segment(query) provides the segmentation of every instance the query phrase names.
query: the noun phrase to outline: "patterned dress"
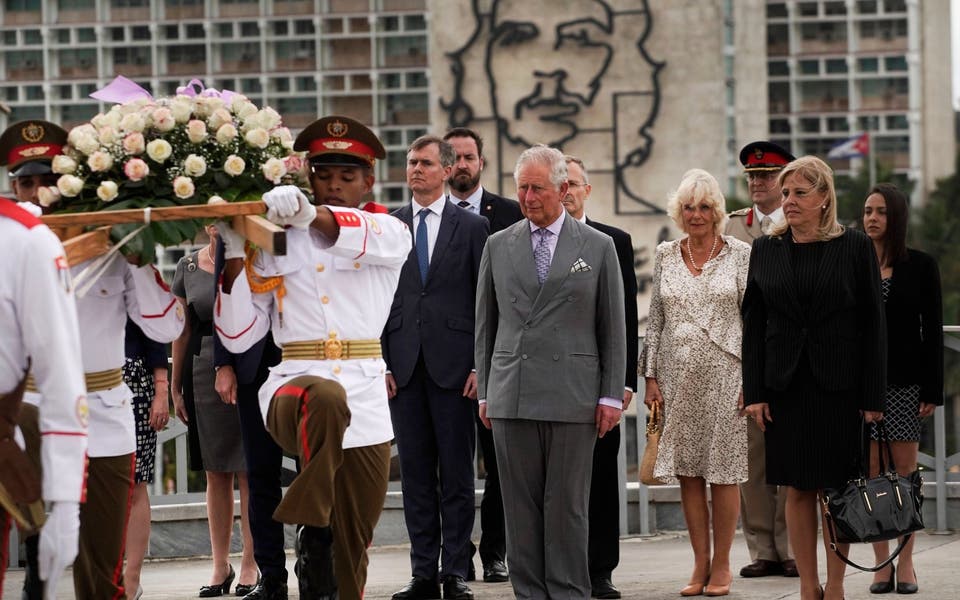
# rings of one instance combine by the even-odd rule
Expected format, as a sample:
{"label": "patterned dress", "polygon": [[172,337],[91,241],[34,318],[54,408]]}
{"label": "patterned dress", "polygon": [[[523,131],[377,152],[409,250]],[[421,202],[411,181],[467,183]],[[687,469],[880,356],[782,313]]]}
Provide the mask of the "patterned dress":
{"label": "patterned dress", "polygon": [[751,246],[730,236],[722,236],[725,244],[717,256],[705,264],[699,276],[693,276],[685,264],[680,241],[664,242],[657,246],[649,320],[641,363],[644,376],[656,378],[664,400],[664,423],[654,475],[664,481],[671,481],[680,476],[704,478],[708,483],[736,484],[747,480],[747,432],[745,418],[738,415],[738,402],[741,389],[741,350],[742,330],[740,306],[744,294]]}

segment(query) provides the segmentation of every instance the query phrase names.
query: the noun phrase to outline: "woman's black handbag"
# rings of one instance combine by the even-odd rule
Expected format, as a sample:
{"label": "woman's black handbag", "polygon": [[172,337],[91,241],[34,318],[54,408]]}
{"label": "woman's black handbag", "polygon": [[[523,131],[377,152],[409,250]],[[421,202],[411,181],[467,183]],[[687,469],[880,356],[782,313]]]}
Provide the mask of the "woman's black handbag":
{"label": "woman's black handbag", "polygon": [[[922,478],[918,470],[903,478],[897,474],[883,421],[878,422],[879,443],[879,476],[869,478],[865,475],[869,472],[869,448],[865,454],[862,447],[858,463],[859,476],[838,489],[823,489],[821,496],[830,537],[830,547],[843,562],[860,570],[873,572],[882,569],[896,557],[910,538],[910,533],[924,528],[922,517]],[[838,550],[837,543],[869,543],[894,539],[902,536],[900,543],[887,559],[874,567],[863,567],[851,561]],[[863,439],[869,444],[864,434]]]}

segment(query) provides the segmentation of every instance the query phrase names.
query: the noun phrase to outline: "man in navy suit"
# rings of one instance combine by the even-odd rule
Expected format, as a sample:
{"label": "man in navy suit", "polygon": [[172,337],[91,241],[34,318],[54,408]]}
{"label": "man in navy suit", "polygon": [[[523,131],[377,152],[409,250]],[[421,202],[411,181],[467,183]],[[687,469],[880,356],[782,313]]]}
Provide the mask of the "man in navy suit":
{"label": "man in navy suit", "polygon": [[442,578],[444,599],[469,599],[474,596],[465,582],[470,558],[470,539],[474,518],[474,472],[476,375],[473,371],[474,309],[480,259],[489,228],[486,220],[447,201],[443,186],[450,174],[456,156],[450,144],[435,136],[421,136],[408,149],[406,174],[413,201],[393,214],[409,225],[415,243],[401,272],[400,279],[382,339],[383,353],[388,368],[387,383],[390,409],[400,460],[405,520],[411,544],[412,581],[393,595],[394,600],[439,599]]}
{"label": "man in navy suit", "polygon": [[[452,145],[457,155],[453,170],[448,180],[451,196],[450,201],[467,210],[486,217],[490,225],[490,234],[495,233],[521,220],[523,216],[518,203],[487,191],[479,183],[484,164],[482,137],[469,128],[458,127],[448,130],[443,139]],[[482,424],[477,415],[477,442],[480,447],[486,473],[481,504],[480,526],[481,530],[479,549],[483,570],[483,582],[502,582],[508,580],[505,558],[505,537],[503,507],[492,432]],[[471,560],[469,566],[467,580],[475,579],[472,558],[476,550],[471,542]]]}
{"label": "man in navy suit", "polygon": [[[620,428],[619,423],[595,444],[593,456],[593,474],[590,493],[588,558],[592,596],[601,599],[620,598],[621,594],[612,582],[612,572],[619,563],[619,466]],[[629,406],[637,386],[638,318],[636,301],[637,283],[634,268],[634,251],[631,237],[626,231],[586,218],[584,205],[592,190],[585,165],[578,157],[565,156],[568,172],[568,189],[563,201],[564,207],[572,217],[608,235],[613,239],[623,281],[626,342],[626,373],[623,397],[623,410]]]}

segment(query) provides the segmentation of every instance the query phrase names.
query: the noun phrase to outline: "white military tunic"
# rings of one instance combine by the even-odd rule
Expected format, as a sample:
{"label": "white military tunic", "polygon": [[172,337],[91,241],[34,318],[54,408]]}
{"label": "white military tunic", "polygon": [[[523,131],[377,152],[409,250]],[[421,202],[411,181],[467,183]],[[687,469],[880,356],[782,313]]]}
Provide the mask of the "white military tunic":
{"label": "white military tunic", "polygon": [[75,305],[69,290],[69,274],[62,246],[54,234],[35,217],[16,207],[12,201],[0,198],[0,239],[4,240],[5,253],[0,266],[0,394],[12,391],[25,374],[31,357],[30,369],[44,400],[36,402],[39,408],[39,427],[43,440],[41,451],[43,471],[42,491],[44,500],[78,502],[83,498],[85,463],[88,439],[86,426],[87,410]]}
{"label": "white military tunic", "polygon": [[[253,268],[261,276],[283,276],[285,289],[281,325],[275,293],[252,293],[246,277],[237,277],[229,294],[221,290],[215,310],[216,329],[225,347],[233,353],[244,352],[271,330],[278,345],[299,341],[328,340],[333,333],[340,340],[379,339],[388,316],[402,267],[411,249],[411,236],[404,223],[392,216],[330,206],[340,226],[339,238],[332,244],[315,229],[287,229],[287,256],[275,256],[260,252]],[[351,420],[343,439],[343,448],[363,447],[389,441],[393,436],[384,378],[385,364],[381,358],[342,360],[286,360],[275,366],[259,393],[262,416],[266,417],[271,399],[278,388],[296,376],[311,375],[338,381],[346,391]]]}
{"label": "white military tunic", "polygon": [[[122,368],[125,361],[125,328],[128,315],[143,331],[147,337],[162,343],[171,342],[179,336],[184,325],[184,315],[173,294],[152,265],[137,267],[128,263],[122,256],[116,254],[83,298],[75,298],[81,337],[82,368],[86,374]],[[132,393],[125,383],[111,389],[87,392],[90,414],[89,429],[90,437],[88,453],[92,457],[120,456],[136,451],[135,419],[131,405]],[[85,269],[95,258],[70,268],[73,277]]]}

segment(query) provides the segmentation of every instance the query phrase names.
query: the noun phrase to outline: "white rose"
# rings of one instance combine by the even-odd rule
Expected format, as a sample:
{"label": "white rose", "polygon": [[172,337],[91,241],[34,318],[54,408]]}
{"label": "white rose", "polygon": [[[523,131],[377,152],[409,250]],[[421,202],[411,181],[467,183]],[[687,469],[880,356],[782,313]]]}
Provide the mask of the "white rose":
{"label": "white rose", "polygon": [[225,145],[233,141],[238,136],[238,132],[235,126],[231,123],[227,123],[220,126],[216,133],[216,139],[219,144]]}
{"label": "white rose", "polygon": [[207,166],[204,158],[195,154],[190,154],[184,161],[184,173],[191,177],[201,177],[206,171]]}
{"label": "white rose", "polygon": [[290,142],[294,140],[290,131],[287,127],[280,127],[272,130],[271,135],[276,139],[282,143]]}
{"label": "white rose", "polygon": [[41,186],[37,191],[37,198],[41,207],[48,207],[57,202],[58,202],[61,196],[59,189],[55,186]]}
{"label": "white rose", "polygon": [[265,178],[275,184],[279,184],[283,176],[287,174],[287,170],[283,160],[276,158],[270,158],[262,165],[262,171]]}
{"label": "white rose", "polygon": [[103,113],[99,113],[92,118],[91,118],[90,122],[95,128],[100,129],[104,127],[109,125],[106,121],[106,115]]}
{"label": "white rose", "polygon": [[193,111],[193,102],[188,96],[177,96],[170,104],[170,111],[177,124],[183,124],[188,122]]}
{"label": "white rose", "polygon": [[226,200],[216,194],[208,199],[207,204],[211,205],[222,204],[226,204]]}
{"label": "white rose", "polygon": [[144,118],[137,112],[127,114],[120,120],[120,129],[127,132],[142,132],[146,125]]}
{"label": "white rose", "polygon": [[187,127],[187,134],[189,141],[195,144],[199,144],[205,140],[207,136],[207,130],[206,125],[203,120],[193,119],[188,122]]}
{"label": "white rose", "polygon": [[127,154],[134,155],[139,155],[143,153],[145,149],[145,141],[142,133],[130,133],[123,138],[123,146],[124,150]]}
{"label": "white rose", "polygon": [[113,164],[113,158],[109,153],[98,150],[88,157],[87,164],[93,172],[103,172],[109,170]]}
{"label": "white rose", "polygon": [[281,118],[277,111],[270,107],[266,107],[259,111],[259,118],[260,126],[268,130],[271,130],[279,126],[281,122]]}
{"label": "white rose", "polygon": [[265,148],[269,143],[269,134],[264,128],[256,128],[249,131],[245,134],[244,138],[248,145],[261,149]]}
{"label": "white rose", "polygon": [[232,123],[233,117],[227,109],[223,108],[219,108],[211,115],[207,121],[208,125],[211,130],[218,130],[223,124]]}
{"label": "white rose", "polygon": [[192,197],[195,192],[195,187],[191,177],[179,176],[173,180],[173,189],[175,194],[178,198],[185,199]]}
{"label": "white rose", "polygon": [[105,146],[113,143],[117,139],[117,135],[116,130],[109,126],[105,126],[100,128],[98,132],[98,140],[100,144]]}
{"label": "white rose", "polygon": [[226,173],[232,176],[237,176],[243,173],[245,169],[245,161],[240,157],[236,155],[230,155],[224,163],[223,168]]}
{"label": "white rose", "polygon": [[155,139],[148,143],[146,147],[146,150],[149,157],[156,162],[162,163],[168,159],[173,151],[171,144],[165,140],[161,139]]}
{"label": "white rose", "polygon": [[85,182],[77,176],[67,174],[69,175],[62,175],[57,182],[57,187],[62,196],[69,197],[75,197],[80,193]]}
{"label": "white rose", "polygon": [[152,120],[157,130],[163,132],[171,131],[176,126],[176,121],[170,109],[165,107],[160,107],[155,110],[152,115]]}
{"label": "white rose", "polygon": [[73,128],[68,135],[68,143],[85,155],[93,154],[100,146],[97,130],[91,124],[85,124],[80,126]]}
{"label": "white rose", "polygon": [[53,158],[51,166],[52,171],[57,174],[71,174],[75,172],[78,166],[75,160],[65,155],[58,155]]}
{"label": "white rose", "polygon": [[102,182],[98,187],[96,192],[98,197],[105,202],[109,202],[115,199],[118,194],[118,186],[115,182],[107,180]]}

